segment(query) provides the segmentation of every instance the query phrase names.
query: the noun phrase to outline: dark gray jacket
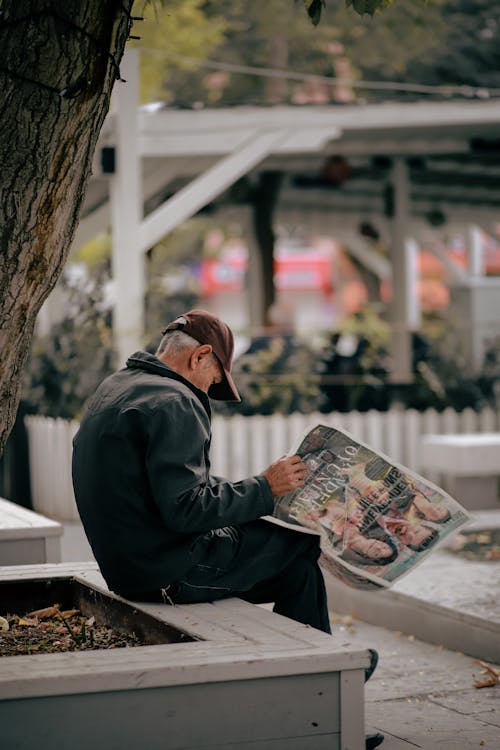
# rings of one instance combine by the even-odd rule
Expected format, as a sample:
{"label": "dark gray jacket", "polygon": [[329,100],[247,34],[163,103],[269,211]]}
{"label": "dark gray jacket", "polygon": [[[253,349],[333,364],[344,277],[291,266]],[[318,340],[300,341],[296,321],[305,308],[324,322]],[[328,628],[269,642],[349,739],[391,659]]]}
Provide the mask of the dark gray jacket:
{"label": "dark gray jacket", "polygon": [[273,511],[274,503],[269,484],[262,475],[234,483],[211,477],[209,455],[211,432],[209,399],[205,394],[153,356],[143,352],[138,352],[127,360],[127,367],[106,378],[90,400],[73,444],[73,481],[79,513],[97,561],[110,588],[118,593],[147,592],[166,586],[182,577],[202,557],[209,540],[206,532],[220,527],[248,522]]}

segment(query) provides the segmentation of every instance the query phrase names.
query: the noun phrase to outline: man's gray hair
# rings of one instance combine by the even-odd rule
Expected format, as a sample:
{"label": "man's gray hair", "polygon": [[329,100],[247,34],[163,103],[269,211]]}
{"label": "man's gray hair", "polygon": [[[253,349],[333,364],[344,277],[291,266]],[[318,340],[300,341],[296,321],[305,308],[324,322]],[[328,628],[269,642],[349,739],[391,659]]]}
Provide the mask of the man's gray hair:
{"label": "man's gray hair", "polygon": [[200,344],[197,340],[180,330],[173,330],[166,333],[161,340],[158,348],[156,354],[162,354],[167,353],[175,355],[186,349],[200,346]]}

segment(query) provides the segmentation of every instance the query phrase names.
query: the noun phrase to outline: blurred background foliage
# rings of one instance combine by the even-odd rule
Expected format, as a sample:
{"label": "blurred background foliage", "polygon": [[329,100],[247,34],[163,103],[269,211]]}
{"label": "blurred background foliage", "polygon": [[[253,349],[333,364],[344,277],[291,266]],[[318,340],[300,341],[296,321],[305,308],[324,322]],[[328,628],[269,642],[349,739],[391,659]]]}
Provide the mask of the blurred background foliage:
{"label": "blurred background foliage", "polygon": [[[338,82],[327,83],[316,76],[355,81],[415,83],[431,85],[458,85],[482,88],[500,86],[500,6],[485,0],[430,0],[420,2],[397,0],[375,15],[361,15],[343,2],[326,2],[319,25],[312,27],[301,3],[290,0],[253,0],[252,4],[240,0],[171,0],[163,5],[147,4],[144,10],[144,21],[137,23],[133,31],[142,37],[137,43],[142,51],[142,101],[160,100],[174,106],[187,107],[316,102],[413,98],[415,93],[352,86]],[[291,71],[308,76],[308,80],[302,81],[271,75],[276,70]],[[140,13],[145,3],[135,2],[136,13]],[[238,71],[237,66],[247,66],[254,71]]]}
{"label": "blurred background foliage", "polygon": [[[170,0],[164,3],[135,2],[134,13],[145,17],[135,24],[133,33],[140,36],[142,102],[161,101],[170,106],[190,108],[260,104],[301,103],[331,104],[416,98],[416,93],[362,87],[361,81],[413,83],[473,87],[475,97],[486,87],[500,87],[500,5],[482,0],[396,0],[375,16],[361,15],[343,2],[326,1],[320,24],[313,28],[301,2],[290,0]],[[499,346],[493,341],[480,375],[472,376],[457,363],[455,352],[448,351],[440,319],[428,321],[427,329],[414,337],[413,382],[404,388],[392,386],[389,379],[388,326],[378,308],[369,306],[312,345],[289,332],[254,338],[235,362],[235,378],[245,399],[240,407],[217,405],[223,413],[255,413],[386,408],[397,402],[416,409],[496,405],[500,373]],[[65,305],[62,318],[49,334],[36,336],[25,380],[24,399],[30,411],[68,418],[78,417],[85,399],[115,366],[111,336],[110,236],[101,234],[72,257],[60,286]],[[193,279],[192,268],[204,254],[204,236],[213,223],[207,215],[186,222],[150,251],[147,258],[146,347],[154,351],[163,324],[199,302],[198,285],[178,283],[183,276]],[[273,75],[277,70],[297,72],[306,78]]]}

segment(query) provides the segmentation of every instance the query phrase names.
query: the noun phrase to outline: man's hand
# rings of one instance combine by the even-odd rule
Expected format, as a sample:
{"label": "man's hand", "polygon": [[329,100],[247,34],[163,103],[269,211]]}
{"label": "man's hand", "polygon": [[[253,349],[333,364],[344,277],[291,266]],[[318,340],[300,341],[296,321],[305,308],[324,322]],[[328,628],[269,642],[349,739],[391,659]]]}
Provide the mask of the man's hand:
{"label": "man's hand", "polygon": [[304,464],[299,456],[295,455],[290,457],[284,457],[272,464],[263,473],[269,484],[274,497],[279,497],[299,488],[303,484],[307,471],[307,466]]}

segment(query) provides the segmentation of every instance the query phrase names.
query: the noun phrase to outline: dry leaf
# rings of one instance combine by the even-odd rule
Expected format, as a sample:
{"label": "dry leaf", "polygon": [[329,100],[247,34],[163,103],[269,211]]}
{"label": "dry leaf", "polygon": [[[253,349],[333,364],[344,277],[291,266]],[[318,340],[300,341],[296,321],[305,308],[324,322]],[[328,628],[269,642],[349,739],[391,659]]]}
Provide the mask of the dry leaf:
{"label": "dry leaf", "polygon": [[493,678],[488,678],[482,681],[476,680],[474,683],[474,687],[477,689],[485,688],[489,687],[493,687],[499,684],[497,679]]}
{"label": "dry leaf", "polygon": [[483,668],[480,674],[487,675],[486,679],[482,680],[476,680],[474,683],[474,687],[478,689],[486,687],[493,687],[500,684],[500,669],[493,666],[483,661],[479,660],[475,660],[475,663],[479,664]]}
{"label": "dry leaf", "polygon": [[36,617],[40,619],[44,619],[48,618],[53,617],[58,614],[60,608],[60,604],[55,604],[52,606],[33,611],[28,613],[27,616],[28,618],[32,617]]}
{"label": "dry leaf", "polygon": [[9,623],[4,617],[0,617],[0,631],[8,631],[10,627],[9,624]]}
{"label": "dry leaf", "polygon": [[60,612],[60,615],[65,618],[69,618],[75,616],[73,615],[79,614],[80,610],[76,609],[69,609],[71,610],[67,610]]}
{"label": "dry leaf", "polygon": [[34,626],[38,625],[38,619],[36,618],[31,619],[27,617],[25,618],[19,618],[18,623],[16,624],[23,626]]}
{"label": "dry leaf", "polygon": [[94,625],[96,621],[94,616],[90,616],[86,621],[85,624],[89,626],[93,626]]}

